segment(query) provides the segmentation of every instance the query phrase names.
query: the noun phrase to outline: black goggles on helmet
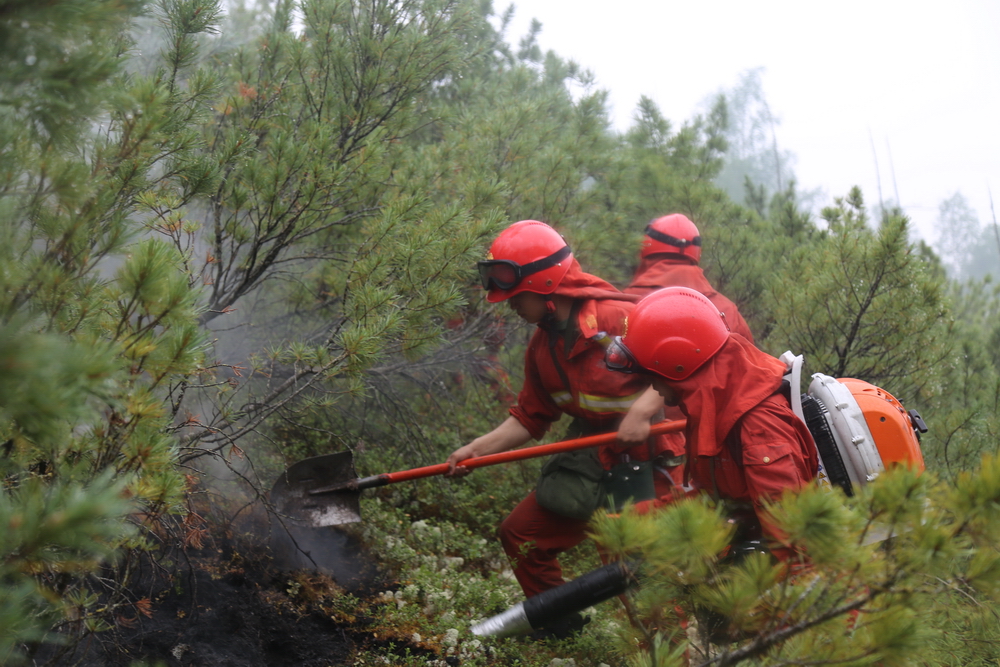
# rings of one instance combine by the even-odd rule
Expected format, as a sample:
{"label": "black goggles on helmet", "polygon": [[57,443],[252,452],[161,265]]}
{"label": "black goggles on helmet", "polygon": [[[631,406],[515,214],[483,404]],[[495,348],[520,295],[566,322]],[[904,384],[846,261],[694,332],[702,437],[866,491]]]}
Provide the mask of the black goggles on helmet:
{"label": "black goggles on helmet", "polygon": [[646,373],[646,369],[639,365],[635,358],[622,341],[621,336],[616,336],[606,350],[605,359],[605,363],[608,369],[614,371],[631,374]]}
{"label": "black goggles on helmet", "polygon": [[477,263],[482,285],[484,289],[510,290],[517,286],[523,278],[556,265],[566,258],[571,254],[571,248],[567,245],[549,256],[524,265],[519,264],[511,260],[485,260]]}
{"label": "black goggles on helmet", "polygon": [[682,250],[690,245],[701,247],[702,243],[701,237],[697,236],[692,240],[683,239],[677,238],[654,229],[651,222],[645,229],[645,234],[651,238],[665,244],[677,247]]}

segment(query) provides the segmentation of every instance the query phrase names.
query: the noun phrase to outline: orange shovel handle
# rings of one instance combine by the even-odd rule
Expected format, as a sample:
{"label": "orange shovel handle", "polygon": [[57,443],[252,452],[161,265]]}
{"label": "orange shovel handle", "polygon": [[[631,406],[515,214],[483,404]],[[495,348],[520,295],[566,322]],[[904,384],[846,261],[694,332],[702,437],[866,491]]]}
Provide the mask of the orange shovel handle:
{"label": "orange shovel handle", "polygon": [[[472,469],[519,460],[523,460],[612,443],[617,439],[617,432],[610,432],[548,444],[523,448],[467,459],[461,462],[460,466]],[[449,471],[448,463],[434,465],[378,475],[382,484],[406,481],[444,474]],[[686,425],[686,420],[672,420],[660,422],[651,426],[650,432],[651,436],[682,431]]]}

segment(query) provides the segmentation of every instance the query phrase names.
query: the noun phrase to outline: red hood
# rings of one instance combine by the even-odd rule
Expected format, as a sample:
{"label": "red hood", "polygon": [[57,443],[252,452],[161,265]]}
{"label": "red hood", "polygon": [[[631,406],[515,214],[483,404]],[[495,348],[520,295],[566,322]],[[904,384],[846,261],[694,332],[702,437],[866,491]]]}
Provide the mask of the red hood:
{"label": "red hood", "polygon": [[731,429],[744,414],[777,391],[781,384],[786,369],[783,362],[761,351],[743,337],[731,335],[720,351],[701,368],[684,381],[668,383],[681,395],[680,407],[688,418],[686,433],[689,456],[715,456],[720,452],[725,438]]}
{"label": "red hood", "polygon": [[625,294],[603,279],[583,271],[578,261],[574,258],[568,272],[560,282],[554,293],[572,298],[600,300],[617,300],[635,303],[639,300],[638,296]]}
{"label": "red hood", "polygon": [[642,259],[634,277],[626,292],[634,288],[644,288],[644,294],[651,288],[657,289],[666,286],[679,286],[693,289],[711,298],[716,292],[705,276],[701,267],[686,260],[665,259],[654,255]]}

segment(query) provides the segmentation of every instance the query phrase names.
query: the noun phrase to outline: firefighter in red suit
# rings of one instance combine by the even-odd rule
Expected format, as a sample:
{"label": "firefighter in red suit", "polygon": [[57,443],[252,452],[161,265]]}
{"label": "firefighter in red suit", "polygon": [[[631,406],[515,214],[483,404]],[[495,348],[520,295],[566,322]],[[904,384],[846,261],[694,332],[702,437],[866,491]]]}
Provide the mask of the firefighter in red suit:
{"label": "firefighter in red suit", "polygon": [[[637,304],[629,318],[626,334],[615,339],[607,350],[606,363],[610,369],[633,374],[650,374],[653,386],[669,405],[677,405],[686,416],[687,460],[685,476],[697,493],[708,493],[732,507],[746,540],[759,530],[773,555],[787,561],[793,553],[783,544],[781,532],[768,521],[763,501],[776,498],[788,489],[798,489],[815,478],[819,459],[811,435],[802,420],[794,414],[783,386],[784,363],[754,347],[745,337],[731,334],[726,319],[707,297],[692,289],[672,286],[652,293]],[[640,512],[673,501],[679,494],[673,493],[639,505]]]}
{"label": "firefighter in red suit", "polygon": [[[487,260],[478,264],[489,303],[505,301],[526,322],[537,325],[525,355],[524,384],[509,417],[498,427],[453,452],[448,459],[451,476],[467,473],[460,463],[467,458],[505,451],[540,438],[564,412],[574,418],[575,436],[617,431],[617,443],[599,448],[600,463],[607,470],[627,456],[640,462],[653,457],[676,464],[682,449],[674,438],[649,437],[650,420],[662,414],[663,402],[646,377],[610,372],[604,364],[605,348],[611,337],[624,332],[623,325],[636,299],[625,295],[603,280],[583,271],[561,235],[545,223],[526,219],[510,226],[493,242]],[[515,575],[527,598],[564,583],[557,555],[580,543],[586,536],[587,520],[565,517],[539,505],[533,490],[501,524],[499,534],[503,547],[514,565]],[[667,493],[674,483],[665,467],[653,478],[658,493]]]}
{"label": "firefighter in red suit", "polygon": [[705,295],[723,313],[732,332],[739,334],[752,343],[754,339],[749,327],[733,302],[712,287],[699,264],[701,255],[701,237],[695,224],[684,215],[675,213],[655,219],[647,225],[640,254],[640,263],[632,282],[625,288],[624,293],[644,296],[662,287],[675,286],[689,287]]}

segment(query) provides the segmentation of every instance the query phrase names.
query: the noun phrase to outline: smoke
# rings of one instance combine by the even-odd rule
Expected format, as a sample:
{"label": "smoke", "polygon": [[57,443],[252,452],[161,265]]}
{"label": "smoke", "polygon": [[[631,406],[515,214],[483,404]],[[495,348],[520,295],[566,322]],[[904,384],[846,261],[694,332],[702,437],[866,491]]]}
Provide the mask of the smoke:
{"label": "smoke", "polygon": [[270,545],[275,565],[283,569],[312,569],[329,576],[350,593],[369,590],[373,587],[379,573],[370,554],[367,553],[362,543],[350,530],[334,526],[321,528],[303,527],[288,523],[281,525],[276,523],[271,526]]}

